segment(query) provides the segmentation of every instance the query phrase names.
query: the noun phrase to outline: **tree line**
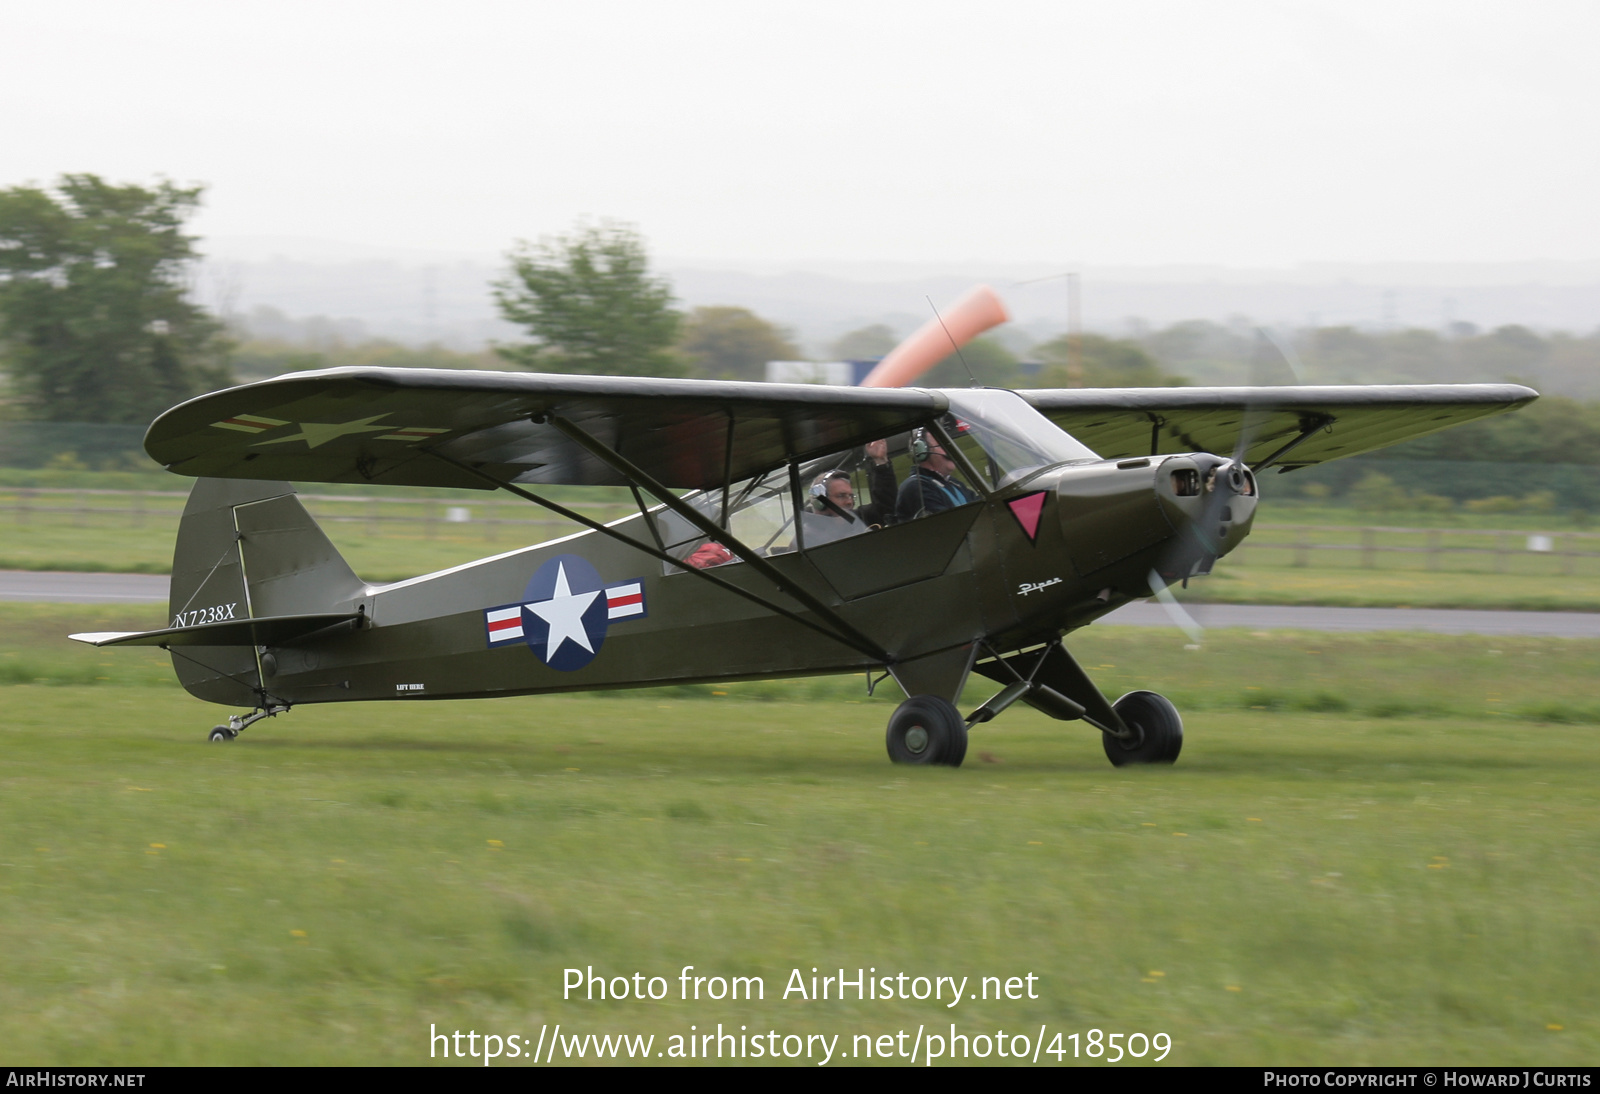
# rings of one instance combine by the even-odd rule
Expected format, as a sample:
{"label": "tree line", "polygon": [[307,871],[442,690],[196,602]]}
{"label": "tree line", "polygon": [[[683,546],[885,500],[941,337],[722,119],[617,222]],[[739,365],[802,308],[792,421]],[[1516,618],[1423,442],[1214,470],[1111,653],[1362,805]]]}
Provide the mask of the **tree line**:
{"label": "tree line", "polygon": [[[142,424],[175,403],[237,380],[337,365],[474,368],[515,367],[547,372],[763,380],[767,361],[802,358],[792,333],[742,307],[718,306],[680,310],[667,280],[652,270],[643,239],[628,225],[605,221],[514,247],[493,292],[503,316],[526,331],[526,340],[473,353],[372,342],[309,347],[250,337],[225,325],[189,300],[187,279],[198,242],[183,227],[200,203],[201,188],[118,186],[87,174],[63,176],[51,189],[25,185],[0,191],[0,364],[10,384],[2,414],[35,420]],[[1600,399],[1600,336],[1542,335],[1525,327],[1377,332],[1329,326],[1270,338],[1247,325],[1189,321],[1116,338],[1098,334],[1064,335],[1021,348],[994,337],[982,337],[935,366],[923,381],[930,386],[1140,386],[1259,383],[1420,383],[1522,380],[1551,393],[1524,411],[1385,450],[1384,459],[1600,464],[1600,403],[1573,398]],[[884,325],[849,332],[827,348],[835,359],[871,359],[889,352],[900,336]]]}

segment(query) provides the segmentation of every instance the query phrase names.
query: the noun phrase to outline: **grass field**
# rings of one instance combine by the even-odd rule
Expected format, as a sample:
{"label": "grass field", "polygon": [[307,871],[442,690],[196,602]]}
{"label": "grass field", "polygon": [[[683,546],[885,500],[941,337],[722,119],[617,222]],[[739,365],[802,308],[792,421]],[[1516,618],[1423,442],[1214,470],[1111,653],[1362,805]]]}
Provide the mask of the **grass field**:
{"label": "grass field", "polygon": [[[302,708],[216,747],[201,738],[220,712],[177,691],[157,654],[65,647],[66,628],[147,625],[144,612],[0,605],[0,748],[0,1057],[20,1063],[426,1062],[429,1026],[536,1037],[545,1024],[572,1033],[683,1034],[715,1027],[851,1037],[956,1028],[959,1033],[1167,1032],[1175,1043],[1167,1063],[1593,1064],[1599,1050],[1600,708],[1591,682],[1600,642],[1564,640],[1214,632],[1200,653],[1157,631],[1089,631],[1075,648],[1108,692],[1153,686],[1185,710],[1187,744],[1173,768],[1112,769],[1092,732],[1017,708],[975,733],[967,766],[955,771],[890,767],[881,740],[891,701],[862,696],[860,678],[470,703]],[[928,975],[1036,977],[1036,1000],[802,1002],[780,998],[792,968]],[[608,975],[662,975],[672,988],[663,1002],[562,1001],[563,969],[592,966]],[[678,969],[765,978],[762,1002],[679,1001]]]}

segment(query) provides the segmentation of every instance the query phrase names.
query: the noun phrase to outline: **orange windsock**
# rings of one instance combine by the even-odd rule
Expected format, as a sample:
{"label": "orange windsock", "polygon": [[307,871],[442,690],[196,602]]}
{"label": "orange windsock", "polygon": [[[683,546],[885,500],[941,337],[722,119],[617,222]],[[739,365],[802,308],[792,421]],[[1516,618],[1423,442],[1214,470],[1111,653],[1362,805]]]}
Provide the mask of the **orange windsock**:
{"label": "orange windsock", "polygon": [[863,387],[905,387],[953,352],[952,339],[956,347],[963,346],[985,331],[1010,319],[1008,312],[994,291],[987,286],[980,285],[973,288],[941,315],[943,322],[938,317],[931,320],[882,359],[861,383]]}

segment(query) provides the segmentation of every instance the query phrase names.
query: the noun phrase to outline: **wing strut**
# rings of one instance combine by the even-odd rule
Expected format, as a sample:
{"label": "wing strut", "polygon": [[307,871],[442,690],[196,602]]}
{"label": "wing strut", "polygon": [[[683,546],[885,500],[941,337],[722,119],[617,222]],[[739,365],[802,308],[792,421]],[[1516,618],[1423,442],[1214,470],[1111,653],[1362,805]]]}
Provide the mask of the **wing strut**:
{"label": "wing strut", "polygon": [[642,469],[574,423],[557,414],[552,414],[547,418],[552,425],[631,482],[636,483],[709,537],[721,543],[748,565],[774,583],[779,590],[794,598],[830,622],[837,631],[836,637],[863,652],[887,662],[891,658],[871,639],[845,620],[832,608],[780,572],[763,557],[733,536],[730,529],[720,526],[678,497]]}
{"label": "wing strut", "polygon": [[1323,429],[1333,425],[1336,419],[1330,416],[1322,415],[1303,419],[1300,423],[1301,433],[1254,466],[1254,470],[1260,471],[1269,468],[1279,459]]}
{"label": "wing strut", "polygon": [[[765,598],[758,594],[742,588],[708,571],[694,567],[658,548],[641,542],[610,527],[511,483],[497,478],[477,468],[437,451],[432,450],[429,454],[497,487],[549,510],[566,519],[609,537],[709,582],[731,593],[785,617],[822,635],[851,647],[882,663],[887,663],[892,659],[868,640],[859,642],[838,633]],[[646,514],[646,524],[654,527]],[[828,617],[835,618],[830,611]]]}

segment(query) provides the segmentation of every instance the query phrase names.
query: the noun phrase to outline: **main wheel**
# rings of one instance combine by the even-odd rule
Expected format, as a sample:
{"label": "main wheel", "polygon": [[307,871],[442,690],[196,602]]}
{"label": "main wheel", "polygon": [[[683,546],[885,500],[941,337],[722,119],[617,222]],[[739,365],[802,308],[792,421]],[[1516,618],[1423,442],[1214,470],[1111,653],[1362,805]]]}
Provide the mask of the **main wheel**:
{"label": "main wheel", "polygon": [[233,741],[237,735],[230,727],[220,725],[215,727],[210,731],[208,739],[210,743]]}
{"label": "main wheel", "polygon": [[964,759],[967,747],[967,726],[953,703],[937,696],[921,695],[909,698],[901,704],[890,718],[886,736],[887,752],[894,763],[960,766]]}
{"label": "main wheel", "polygon": [[1181,719],[1174,705],[1162,695],[1148,691],[1135,691],[1122,696],[1113,706],[1117,714],[1136,733],[1133,738],[1124,739],[1103,733],[1103,747],[1110,762],[1117,766],[1139,763],[1172,763],[1178,758],[1183,742],[1183,732]]}

